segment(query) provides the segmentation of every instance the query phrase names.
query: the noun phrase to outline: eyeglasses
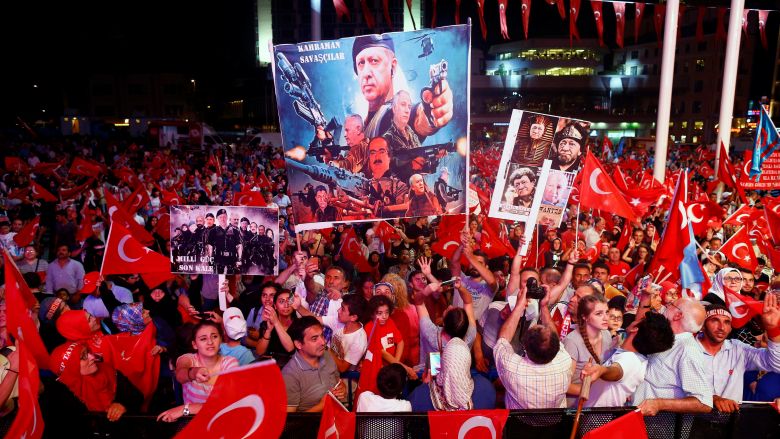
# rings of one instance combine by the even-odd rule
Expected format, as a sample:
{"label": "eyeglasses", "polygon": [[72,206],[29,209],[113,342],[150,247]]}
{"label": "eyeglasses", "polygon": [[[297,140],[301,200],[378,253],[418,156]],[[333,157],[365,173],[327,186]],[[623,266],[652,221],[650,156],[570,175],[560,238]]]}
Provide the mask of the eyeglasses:
{"label": "eyeglasses", "polygon": [[741,282],[743,279],[740,277],[730,276],[728,276],[723,278],[723,281],[726,282],[732,283]]}

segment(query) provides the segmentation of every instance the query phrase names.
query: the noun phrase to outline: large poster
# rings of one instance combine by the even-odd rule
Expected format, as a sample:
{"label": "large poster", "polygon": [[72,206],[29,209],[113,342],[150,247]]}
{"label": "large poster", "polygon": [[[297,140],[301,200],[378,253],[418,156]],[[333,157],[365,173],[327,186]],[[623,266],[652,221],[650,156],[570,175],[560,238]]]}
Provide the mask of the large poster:
{"label": "large poster", "polygon": [[293,209],[298,225],[328,223],[340,221],[367,221],[385,218],[464,213],[465,209],[466,156],[468,148],[470,25],[461,25],[416,31],[354,37],[336,40],[283,45],[274,47],[275,85]]}
{"label": "large poster", "polygon": [[183,205],[171,206],[170,219],[171,235],[171,272],[193,274],[232,274],[265,275],[277,274],[279,230],[278,209],[262,207],[247,207]]}
{"label": "large poster", "polygon": [[[559,227],[578,170],[585,154],[591,124],[585,121],[519,110],[513,110],[498,171],[495,189],[492,196],[489,216],[515,221],[530,222],[555,227]],[[548,172],[543,172],[546,161],[549,167]]]}
{"label": "large poster", "polygon": [[740,175],[739,181],[744,190],[767,190],[780,189],[780,154],[773,154],[763,162],[762,169],[762,173],[759,177],[752,179],[749,178],[749,173],[752,163],[753,152],[751,148],[744,152],[744,160],[742,169]]}

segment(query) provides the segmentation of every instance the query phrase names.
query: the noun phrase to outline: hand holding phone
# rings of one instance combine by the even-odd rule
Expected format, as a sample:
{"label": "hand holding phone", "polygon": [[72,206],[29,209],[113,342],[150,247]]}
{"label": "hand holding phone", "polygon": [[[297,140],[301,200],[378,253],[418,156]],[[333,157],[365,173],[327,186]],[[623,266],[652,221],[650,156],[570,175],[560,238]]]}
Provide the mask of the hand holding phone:
{"label": "hand holding phone", "polygon": [[441,356],[440,352],[432,352],[429,354],[430,364],[430,375],[434,377],[438,374],[441,369]]}

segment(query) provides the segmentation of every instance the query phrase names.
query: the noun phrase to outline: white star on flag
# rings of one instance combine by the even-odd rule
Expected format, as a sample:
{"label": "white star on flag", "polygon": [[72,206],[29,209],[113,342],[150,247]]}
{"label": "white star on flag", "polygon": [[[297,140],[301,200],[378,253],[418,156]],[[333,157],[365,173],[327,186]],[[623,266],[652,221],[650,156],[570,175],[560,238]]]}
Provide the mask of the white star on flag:
{"label": "white star on flag", "polygon": [[642,203],[641,202],[640,199],[636,198],[632,198],[630,202],[633,206],[637,206]]}

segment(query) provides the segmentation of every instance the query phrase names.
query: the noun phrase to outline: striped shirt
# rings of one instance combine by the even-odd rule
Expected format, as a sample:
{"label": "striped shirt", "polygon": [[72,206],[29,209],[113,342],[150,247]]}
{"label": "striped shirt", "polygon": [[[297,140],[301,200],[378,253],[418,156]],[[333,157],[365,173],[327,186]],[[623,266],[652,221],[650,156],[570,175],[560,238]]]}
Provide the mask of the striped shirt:
{"label": "striped shirt", "polygon": [[709,370],[709,363],[706,359],[703,348],[691,333],[675,334],[675,341],[673,347],[666,351],[649,356],[645,381],[640,384],[634,396],[633,404],[638,405],[646,399],[662,398],[669,399],[678,399],[692,396],[709,407],[713,406],[713,393],[712,374]]}
{"label": "striped shirt", "polygon": [[507,340],[499,337],[493,349],[496,366],[499,376],[506,390],[505,403],[507,409],[529,409],[566,408],[566,400],[565,395],[573,375],[572,360],[570,356],[563,348],[562,343],[558,353],[549,364],[536,364],[526,357],[516,354]]}
{"label": "striped shirt", "polygon": [[[187,382],[182,385],[183,391],[183,399],[185,403],[205,403],[216,381],[215,379],[214,383],[201,383],[194,381]],[[225,355],[220,357],[220,369],[214,372],[218,373],[240,366],[238,360],[234,357]],[[183,354],[176,363],[184,358],[189,358],[192,366],[190,367],[206,367],[198,362],[198,354]]]}

